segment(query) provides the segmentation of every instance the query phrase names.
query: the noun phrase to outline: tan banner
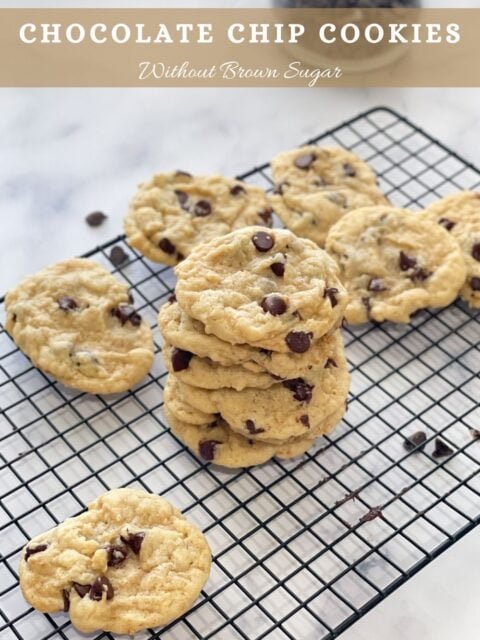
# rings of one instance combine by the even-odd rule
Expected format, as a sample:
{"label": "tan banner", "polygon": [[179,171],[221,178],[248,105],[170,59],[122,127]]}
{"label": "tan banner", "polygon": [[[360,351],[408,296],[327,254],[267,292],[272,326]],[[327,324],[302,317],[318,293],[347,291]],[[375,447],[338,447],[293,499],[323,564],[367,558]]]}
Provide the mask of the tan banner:
{"label": "tan banner", "polygon": [[0,9],[0,87],[50,86],[77,87],[81,86],[242,87],[451,86],[480,87],[480,9],[358,9],[354,10],[290,9]]}

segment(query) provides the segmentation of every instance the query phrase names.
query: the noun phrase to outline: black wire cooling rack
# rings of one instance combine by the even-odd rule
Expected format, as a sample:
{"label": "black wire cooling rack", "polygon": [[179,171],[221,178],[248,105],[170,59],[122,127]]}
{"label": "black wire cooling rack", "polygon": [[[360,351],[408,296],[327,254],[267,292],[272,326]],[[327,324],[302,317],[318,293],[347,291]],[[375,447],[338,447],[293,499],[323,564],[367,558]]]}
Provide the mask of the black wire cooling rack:
{"label": "black wire cooling rack", "polygon": [[[17,569],[21,547],[32,536],[81,511],[95,496],[113,487],[131,485],[164,495],[205,531],[215,557],[210,578],[199,600],[184,617],[159,630],[140,633],[138,639],[227,639],[318,640],[336,636],[480,522],[480,439],[480,411],[476,401],[480,396],[480,317],[459,302],[445,310],[420,312],[409,325],[377,324],[345,329],[346,348],[352,374],[349,410],[338,428],[302,458],[284,462],[273,461],[258,467],[233,472],[201,462],[170,433],[162,411],[162,390],[166,373],[158,356],[148,377],[129,393],[101,398],[68,390],[33,368],[2,330],[0,334],[0,489],[1,496],[0,631],[1,640],[38,640],[84,638],[70,624],[66,614],[43,615],[32,610],[20,596]],[[478,188],[480,179],[478,170],[391,109],[377,108],[362,114],[311,141],[347,146],[376,168],[382,186],[394,204],[416,209],[455,190]],[[162,347],[155,321],[159,307],[168,299],[174,282],[172,270],[146,261],[119,238],[87,254],[110,268],[109,253],[113,245],[121,245],[130,258],[116,273],[132,287],[135,302],[154,329],[157,353]],[[240,176],[267,189],[271,186],[268,164]],[[421,429],[428,437],[424,451],[407,452],[404,439]],[[438,436],[452,451],[440,459],[432,455]],[[95,638],[114,638],[108,632]]]}

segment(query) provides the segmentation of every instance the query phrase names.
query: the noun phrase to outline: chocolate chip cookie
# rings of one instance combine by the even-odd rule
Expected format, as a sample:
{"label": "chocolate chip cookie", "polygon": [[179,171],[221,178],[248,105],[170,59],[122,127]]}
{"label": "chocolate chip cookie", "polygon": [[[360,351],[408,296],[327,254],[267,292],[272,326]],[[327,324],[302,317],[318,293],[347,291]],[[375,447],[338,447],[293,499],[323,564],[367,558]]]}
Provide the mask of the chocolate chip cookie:
{"label": "chocolate chip cookie", "polygon": [[120,282],[98,263],[85,259],[72,259],[54,264],[27,278],[7,294],[5,302],[7,317],[5,328],[17,345],[31,360],[33,364],[66,386],[92,393],[113,393],[127,390],[141,380],[150,369],[153,359],[153,342],[150,328],[135,309],[127,286]]}
{"label": "chocolate chip cookie", "polygon": [[275,188],[270,200],[275,211],[285,225],[297,235],[312,240],[323,248],[329,228],[347,212],[361,207],[389,203],[378,187],[376,177],[372,169],[356,155],[342,148],[322,147],[312,145],[279,154],[270,162]]}
{"label": "chocolate chip cookie", "polygon": [[176,296],[181,307],[192,317],[202,322],[206,332],[233,344],[247,343],[252,346],[282,352],[305,353],[316,340],[327,333],[340,322],[347,302],[346,292],[339,279],[335,262],[312,242],[296,236],[287,230],[262,230],[257,227],[246,227],[198,247],[176,268],[177,279]]}
{"label": "chocolate chip cookie", "polygon": [[443,307],[454,301],[466,278],[466,269],[460,246],[443,227],[428,220],[424,215],[387,207],[368,207],[349,213],[332,227],[327,238],[326,249],[336,260],[340,268],[342,278],[351,297],[345,313],[347,321],[353,324],[365,322],[371,319],[377,321],[409,322],[412,313],[426,307]]}
{"label": "chocolate chip cookie", "polygon": [[35,608],[43,612],[67,611],[73,624],[80,632],[89,633],[99,630],[132,635],[142,629],[163,625],[187,611],[198,596],[209,575],[211,556],[207,541],[200,531],[185,519],[180,512],[159,496],[132,489],[115,489],[102,495],[89,506],[87,511],[32,539],[23,550],[19,569],[21,589],[26,600]]}
{"label": "chocolate chip cookie", "polygon": [[124,227],[128,243],[151,260],[169,265],[175,265],[188,255],[195,246],[230,232],[235,229],[250,225],[258,225],[270,227],[272,223],[272,209],[265,192],[258,187],[218,175],[206,176],[193,176],[185,172],[178,171],[173,173],[162,173],[154,175],[151,179],[140,185],[139,190],[132,200],[124,221]]}
{"label": "chocolate chip cookie", "polygon": [[480,193],[467,191],[450,195],[432,204],[425,210],[424,215],[431,220],[439,224],[450,233],[460,245],[467,268],[467,274],[465,282],[460,292],[460,296],[472,307],[480,308]]}

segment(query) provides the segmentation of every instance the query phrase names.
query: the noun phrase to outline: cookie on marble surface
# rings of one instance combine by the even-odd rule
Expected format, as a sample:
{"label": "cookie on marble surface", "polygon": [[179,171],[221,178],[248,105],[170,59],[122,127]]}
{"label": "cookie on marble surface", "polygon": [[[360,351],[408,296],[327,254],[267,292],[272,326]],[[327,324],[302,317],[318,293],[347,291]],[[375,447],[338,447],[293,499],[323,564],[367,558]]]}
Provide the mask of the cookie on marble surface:
{"label": "cookie on marble surface", "polygon": [[347,294],[338,277],[338,268],[328,254],[310,241],[296,236],[288,230],[276,229],[265,231],[255,227],[246,227],[198,247],[176,269],[177,279],[176,296],[181,307],[192,317],[202,322],[207,333],[212,333],[222,340],[235,344],[247,343],[256,347],[282,352],[305,353],[318,338],[327,333],[341,321],[347,301]]}
{"label": "cookie on marble surface", "polygon": [[353,153],[341,148],[311,145],[278,154],[271,162],[271,167],[275,188],[270,200],[275,211],[287,228],[299,236],[309,238],[323,248],[329,228],[347,212],[361,207],[389,203],[378,187],[375,173],[363,160]]}
{"label": "cookie on marble surface", "polygon": [[113,393],[127,390],[140,381],[148,372],[153,362],[153,341],[150,328],[135,310],[127,287],[102,266],[92,260],[82,259],[71,259],[54,264],[25,279],[7,294],[5,302],[7,317],[5,328],[17,345],[31,360],[33,364],[66,386],[92,393]]}
{"label": "cookie on marble surface", "polygon": [[115,489],[104,494],[90,504],[87,511],[32,539],[23,550],[19,569],[21,589],[26,600],[35,608],[43,612],[67,611],[74,626],[85,634],[100,630],[132,635],[140,630],[165,624],[186,612],[198,596],[209,575],[211,560],[210,548],[203,534],[176,509],[161,497],[142,491],[130,489]]}
{"label": "cookie on marble surface", "polygon": [[465,191],[450,195],[430,205],[424,212],[425,216],[445,228],[460,245],[467,268],[466,280],[460,292],[460,297],[472,307],[480,308],[480,193],[476,192]]}
{"label": "cookie on marble surface", "polygon": [[350,295],[350,300],[344,315],[350,324],[364,323],[370,320],[380,321],[409,322],[411,314],[426,307],[444,307],[455,300],[465,280],[466,269],[460,246],[442,226],[434,223],[421,214],[416,214],[406,210],[387,207],[369,207],[349,213],[332,227],[327,238],[326,249],[336,260],[340,268],[341,277]]}
{"label": "cookie on marble surface", "polygon": [[175,265],[192,251],[193,247],[241,227],[251,225],[271,226],[272,220],[271,206],[264,191],[258,187],[218,175],[204,176],[193,176],[187,173],[179,171],[172,173],[162,173],[154,175],[151,179],[140,185],[137,193],[132,200],[124,221],[124,228],[128,243],[151,260],[169,265]]}

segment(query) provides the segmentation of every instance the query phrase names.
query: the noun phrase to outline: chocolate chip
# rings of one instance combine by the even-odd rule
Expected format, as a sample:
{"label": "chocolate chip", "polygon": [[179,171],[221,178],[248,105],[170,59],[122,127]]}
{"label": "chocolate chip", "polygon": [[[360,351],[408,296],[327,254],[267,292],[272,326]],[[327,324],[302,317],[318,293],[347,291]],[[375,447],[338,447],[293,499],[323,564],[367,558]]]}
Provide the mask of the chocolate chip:
{"label": "chocolate chip", "polygon": [[270,226],[272,222],[272,219],[273,209],[269,208],[262,211],[258,214],[260,218],[265,224],[265,225]]}
{"label": "chocolate chip", "polygon": [[473,291],[480,291],[480,277],[472,277],[470,281],[470,285]]}
{"label": "chocolate chip", "polygon": [[281,181],[280,183],[276,184],[276,185],[273,190],[273,194],[283,195],[284,189],[286,187],[290,186],[290,183],[287,181]]}
{"label": "chocolate chip", "polygon": [[171,352],[171,361],[173,370],[176,372],[184,370],[188,368],[190,361],[193,356],[193,353],[177,348],[173,348]]}
{"label": "chocolate chip", "polygon": [[134,301],[134,297],[131,291],[129,291],[128,294],[128,300],[129,304],[133,305]]}
{"label": "chocolate chip", "polygon": [[181,177],[183,177],[181,176],[190,178],[194,177],[188,172],[182,170],[178,170],[175,172],[175,176]]}
{"label": "chocolate chip", "polygon": [[285,268],[285,264],[280,262],[275,262],[270,265],[270,268],[275,275],[279,277],[283,277],[284,276]]}
{"label": "chocolate chip", "polygon": [[336,362],[333,358],[328,358],[325,364],[324,368],[330,368],[334,367],[336,368],[338,366]]}
{"label": "chocolate chip", "polygon": [[173,255],[175,253],[176,249],[175,247],[168,238],[163,238],[159,241],[158,245],[161,250],[165,253],[169,255]]}
{"label": "chocolate chip", "polygon": [[416,266],[417,262],[417,260],[408,256],[402,251],[400,251],[399,258],[399,266],[402,271],[406,271]]}
{"label": "chocolate chip", "polygon": [[40,544],[35,546],[31,546],[26,548],[25,554],[24,558],[26,562],[29,558],[32,555],[45,551],[48,547],[48,543],[42,543]]}
{"label": "chocolate chip", "polygon": [[277,295],[270,295],[264,297],[261,302],[261,306],[264,312],[269,313],[274,316],[281,315],[286,312],[287,306],[285,300],[281,297]]}
{"label": "chocolate chip", "polygon": [[383,281],[379,278],[374,277],[370,279],[370,280],[367,287],[367,290],[373,292],[379,292],[386,291],[387,287],[383,284]]}
{"label": "chocolate chip", "polygon": [[88,225],[92,227],[97,227],[101,225],[107,218],[106,214],[100,211],[95,211],[85,216],[85,220]]}
{"label": "chocolate chip", "polygon": [[252,435],[261,433],[265,432],[265,429],[261,428],[257,428],[253,420],[247,420],[245,424],[247,431]]}
{"label": "chocolate chip", "polygon": [[428,279],[432,274],[432,273],[422,268],[416,268],[410,277],[412,281],[418,280],[419,281],[424,281]]}
{"label": "chocolate chip", "polygon": [[370,316],[371,308],[371,302],[369,297],[367,296],[365,296],[361,298],[362,303],[364,306],[366,310],[368,317]]}
{"label": "chocolate chip", "polygon": [[181,205],[182,209],[188,210],[188,207],[184,206],[187,204],[189,197],[188,193],[184,191],[180,190],[175,190],[174,192],[177,198],[180,205]]}
{"label": "chocolate chip", "polygon": [[325,288],[325,289],[323,297],[325,298],[328,297],[330,301],[332,308],[334,308],[338,303],[338,301],[336,295],[334,295],[338,293],[338,289],[333,287],[327,288],[329,287]]}
{"label": "chocolate chip", "polygon": [[114,592],[113,587],[109,579],[104,576],[98,576],[92,585],[89,594],[90,599],[94,601],[101,601],[104,593],[106,594],[106,599],[110,600],[114,597]]}
{"label": "chocolate chip", "polygon": [[121,246],[116,245],[110,250],[109,258],[114,267],[119,267],[128,260],[128,255]]}
{"label": "chocolate chip", "polygon": [[176,297],[175,293],[172,293],[169,297],[167,301],[169,302],[167,303],[174,304],[172,303],[176,302]]}
{"label": "chocolate chip", "polygon": [[435,443],[435,447],[433,452],[432,457],[436,459],[437,458],[448,456],[454,453],[453,449],[448,445],[440,438],[436,438]]}
{"label": "chocolate chip", "polygon": [[79,596],[81,598],[85,597],[89,592],[92,586],[92,585],[89,584],[83,585],[79,583],[73,581],[73,585],[72,585],[76,592]]}
{"label": "chocolate chip", "polygon": [[66,589],[62,589],[63,606],[63,610],[64,612],[68,612],[70,607],[70,598],[69,591]]}
{"label": "chocolate chip", "polygon": [[378,505],[377,507],[373,507],[363,516],[359,519],[359,523],[364,523],[375,519],[379,517],[383,517],[383,513],[381,508]]}
{"label": "chocolate chip", "polygon": [[356,171],[352,164],[350,163],[344,163],[343,166],[343,170],[344,174],[348,177],[355,177],[356,175]]}
{"label": "chocolate chip", "polygon": [[300,416],[300,421],[305,427],[309,428],[310,426],[309,419],[308,415],[305,414]]}
{"label": "chocolate chip", "polygon": [[110,315],[117,318],[121,322],[122,326],[128,321],[134,326],[136,327],[140,325],[142,320],[140,316],[131,305],[121,305],[110,310]]}
{"label": "chocolate chip", "polygon": [[469,428],[469,430],[471,437],[475,440],[480,440],[480,430],[473,428]]}
{"label": "chocolate chip", "polygon": [[478,242],[473,245],[471,253],[473,258],[478,261],[480,261],[480,242]]}
{"label": "chocolate chip", "polygon": [[313,336],[311,333],[307,333],[302,331],[292,331],[287,334],[285,339],[288,347],[292,352],[297,353],[302,353],[307,352],[310,347],[311,340]]}
{"label": "chocolate chip", "polygon": [[134,533],[130,533],[126,536],[121,536],[121,540],[130,547],[133,552],[137,555],[140,553],[141,547],[146,534],[142,531]]}
{"label": "chocolate chip", "polygon": [[442,226],[448,231],[449,231],[454,227],[456,223],[448,219],[448,218],[443,217],[438,220],[438,223]]}
{"label": "chocolate chip", "polygon": [[185,257],[181,252],[177,251],[176,256],[178,262],[181,262]]}
{"label": "chocolate chip", "polygon": [[194,208],[194,212],[196,216],[200,217],[204,217],[209,215],[212,211],[212,207],[210,203],[206,200],[200,200],[195,204]]}
{"label": "chocolate chip", "polygon": [[413,451],[415,450],[420,451],[424,449],[425,444],[427,437],[426,433],[423,431],[418,431],[407,437],[403,442],[404,448],[408,451]]}
{"label": "chocolate chip", "polygon": [[293,397],[298,401],[307,403],[311,401],[313,385],[311,385],[306,382],[301,378],[296,378],[294,379],[286,380],[281,384],[293,393]]}
{"label": "chocolate chip", "polygon": [[308,154],[303,154],[299,156],[295,159],[294,164],[297,168],[301,169],[306,170],[312,165],[316,158],[316,156],[312,153],[306,153]]}
{"label": "chocolate chip", "polygon": [[265,252],[270,250],[274,245],[274,241],[273,237],[269,234],[265,232],[259,231],[252,237],[252,241],[257,250],[261,252]]}
{"label": "chocolate chip", "polygon": [[231,186],[230,193],[231,195],[236,196],[241,194],[246,193],[246,191],[244,187],[240,184],[237,184],[232,187]]}
{"label": "chocolate chip", "polygon": [[220,441],[212,440],[208,440],[200,443],[199,446],[199,453],[205,460],[210,461],[214,459],[216,445],[221,443]]}
{"label": "chocolate chip", "polygon": [[67,296],[63,296],[57,301],[60,308],[61,309],[65,311],[69,311],[74,310],[78,308],[76,301],[71,298]]}
{"label": "chocolate chip", "polygon": [[121,545],[108,545],[104,548],[106,548],[107,556],[107,566],[116,566],[124,562],[128,554],[128,550],[125,546]]}

